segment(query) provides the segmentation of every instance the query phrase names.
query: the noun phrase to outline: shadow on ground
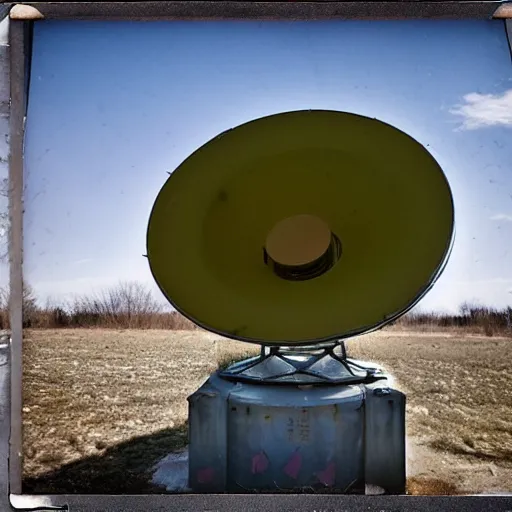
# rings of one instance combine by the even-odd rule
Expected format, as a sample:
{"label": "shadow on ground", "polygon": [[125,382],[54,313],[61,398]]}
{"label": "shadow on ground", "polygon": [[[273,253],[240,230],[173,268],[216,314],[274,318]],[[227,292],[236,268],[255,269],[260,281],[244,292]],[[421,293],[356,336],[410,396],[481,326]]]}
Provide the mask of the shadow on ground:
{"label": "shadow on ground", "polygon": [[23,480],[23,493],[32,494],[134,494],[165,493],[165,489],[151,484],[152,473],[151,468],[161,459],[171,452],[185,447],[188,442],[188,427],[186,422],[174,428],[165,429],[146,436],[137,437],[106,449],[100,454],[88,457],[63,466],[34,478],[27,478]]}
{"label": "shadow on ground", "polygon": [[[170,453],[186,447],[188,443],[188,424],[184,423],[176,427],[162,430],[149,435],[137,437],[106,449],[100,454],[88,457],[65,465],[36,477],[23,479],[23,493],[28,494],[165,494],[165,488],[151,484],[153,468],[159,461]],[[408,477],[407,494],[418,495],[454,495],[459,493],[453,485],[442,480]],[[280,491],[286,493],[341,493],[330,489],[302,489],[298,491]]]}

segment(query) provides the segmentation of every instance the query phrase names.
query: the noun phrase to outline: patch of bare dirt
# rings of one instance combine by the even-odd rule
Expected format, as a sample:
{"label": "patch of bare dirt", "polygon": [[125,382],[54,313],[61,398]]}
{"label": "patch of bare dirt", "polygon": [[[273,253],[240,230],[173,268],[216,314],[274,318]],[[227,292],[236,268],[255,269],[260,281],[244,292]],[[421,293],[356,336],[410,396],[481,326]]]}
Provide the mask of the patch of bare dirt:
{"label": "patch of bare dirt", "polygon": [[[24,352],[23,415],[24,437],[24,492],[120,493],[163,492],[150,484],[149,468],[172,451],[187,445],[187,398],[223,360],[258,353],[259,347],[232,341],[201,331],[150,331],[85,329],[25,331]],[[382,364],[396,379],[398,387],[407,392],[408,452],[408,491],[412,494],[449,494],[512,491],[512,370],[509,366],[512,356],[512,339],[384,331],[351,340],[348,344],[349,356]]]}

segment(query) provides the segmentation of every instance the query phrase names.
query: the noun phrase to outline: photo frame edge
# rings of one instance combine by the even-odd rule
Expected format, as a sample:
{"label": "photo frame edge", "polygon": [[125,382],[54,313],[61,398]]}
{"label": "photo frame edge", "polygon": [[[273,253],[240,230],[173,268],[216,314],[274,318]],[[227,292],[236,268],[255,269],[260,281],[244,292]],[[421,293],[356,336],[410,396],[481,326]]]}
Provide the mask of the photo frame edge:
{"label": "photo frame edge", "polygon": [[444,1],[403,0],[395,1],[321,1],[317,0],[292,2],[216,1],[153,1],[131,2],[18,2],[10,5],[32,7],[40,13],[34,12],[25,19],[44,20],[134,20],[232,20],[236,19],[269,20],[287,19],[292,20],[330,19],[403,19],[407,18],[476,19],[491,19],[505,6],[512,5],[508,0]]}
{"label": "photo frame edge", "polygon": [[11,101],[10,105],[9,168],[9,217],[10,221],[9,238],[10,304],[11,340],[10,345],[11,385],[9,457],[9,493],[21,493],[22,455],[22,426],[21,422],[22,408],[22,330],[23,326],[22,311],[23,279],[22,271],[23,253],[23,157],[24,123],[26,107],[26,54],[27,22],[9,20],[10,84]]}
{"label": "photo frame edge", "polygon": [[[496,510],[512,510],[512,496],[467,496],[455,503],[451,497],[360,496],[354,497],[344,496],[342,505],[339,496],[333,495],[129,495],[114,496],[102,495],[22,495],[21,481],[22,409],[21,369],[22,355],[22,299],[23,281],[22,270],[23,248],[22,242],[23,216],[23,153],[24,123],[27,103],[26,88],[28,79],[26,43],[32,22],[17,20],[9,20],[9,46],[10,76],[6,78],[10,86],[10,113],[9,174],[10,189],[9,212],[11,224],[10,233],[10,245],[11,335],[7,350],[7,363],[3,369],[0,362],[0,410],[8,412],[0,421],[0,454],[9,453],[8,480],[0,462],[1,508],[4,504],[15,505],[8,497],[16,497],[17,506],[44,507],[60,509],[67,506],[73,511],[86,510],[103,510],[108,506],[121,510],[147,510],[148,505],[163,510],[172,502],[183,510],[222,509],[241,510],[261,505],[263,510],[270,510],[276,505],[297,510],[308,510],[330,507],[337,512],[352,510],[368,510],[370,503],[375,510],[390,510],[404,507],[404,499],[412,499],[422,509],[444,506],[457,510],[478,510],[490,504]],[[512,20],[504,20],[508,41],[512,51]],[[3,348],[0,344],[0,359]],[[42,3],[32,1],[31,5]],[[10,495],[4,496],[4,490]],[[96,4],[98,8],[105,6]]]}

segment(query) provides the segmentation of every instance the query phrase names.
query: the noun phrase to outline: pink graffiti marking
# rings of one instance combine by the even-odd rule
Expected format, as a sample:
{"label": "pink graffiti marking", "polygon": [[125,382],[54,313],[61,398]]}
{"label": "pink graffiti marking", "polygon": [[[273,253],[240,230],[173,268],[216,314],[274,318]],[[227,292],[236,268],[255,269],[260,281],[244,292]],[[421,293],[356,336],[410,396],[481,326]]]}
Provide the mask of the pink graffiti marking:
{"label": "pink graffiti marking", "polygon": [[320,482],[326,486],[333,486],[335,482],[335,466],[334,462],[330,462],[326,469],[318,473],[317,476]]}
{"label": "pink graffiti marking", "polygon": [[294,479],[297,479],[301,467],[302,461],[302,457],[301,452],[297,451],[292,454],[289,460],[284,469],[285,474]]}
{"label": "pink graffiti marking", "polygon": [[257,454],[252,458],[252,473],[255,474],[259,474],[263,473],[267,470],[269,463],[267,456],[262,452],[261,452]]}
{"label": "pink graffiti marking", "polygon": [[209,483],[213,480],[214,476],[214,469],[210,467],[206,468],[204,468],[199,470],[197,474],[197,479],[199,483],[204,484]]}

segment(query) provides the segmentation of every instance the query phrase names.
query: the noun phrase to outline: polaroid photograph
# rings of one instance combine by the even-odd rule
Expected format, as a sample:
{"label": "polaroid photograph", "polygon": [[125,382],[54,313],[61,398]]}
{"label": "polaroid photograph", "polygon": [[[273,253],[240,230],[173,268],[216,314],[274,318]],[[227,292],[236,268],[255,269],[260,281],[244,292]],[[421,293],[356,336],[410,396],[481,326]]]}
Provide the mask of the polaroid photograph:
{"label": "polaroid photograph", "polygon": [[[318,494],[448,496],[512,493],[512,172],[512,60],[504,20],[283,20],[157,20],[149,21],[37,20],[31,29],[23,146],[22,425],[21,492],[28,495]],[[8,135],[0,140],[0,331],[6,339],[10,333]]]}

